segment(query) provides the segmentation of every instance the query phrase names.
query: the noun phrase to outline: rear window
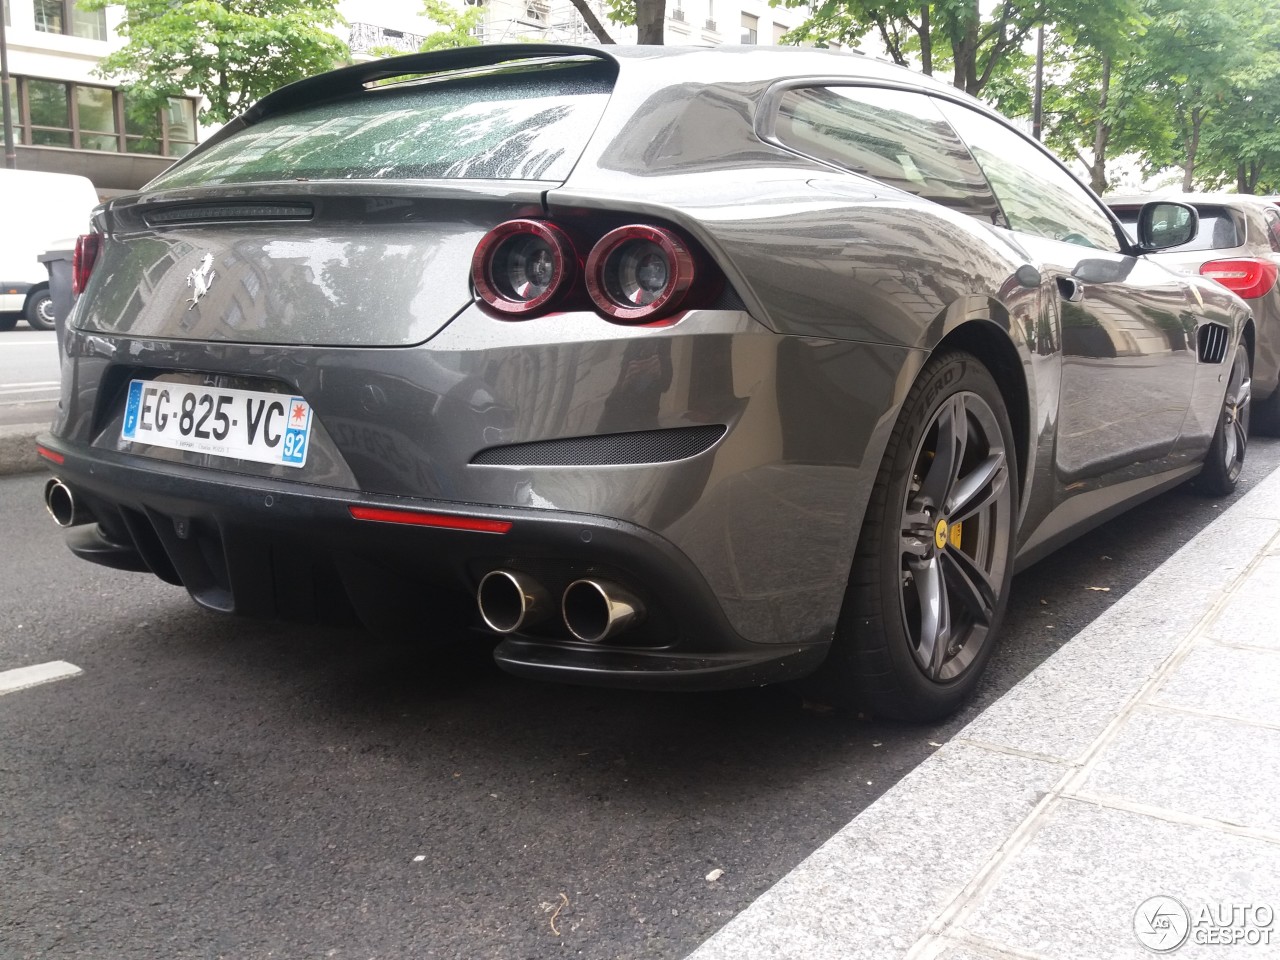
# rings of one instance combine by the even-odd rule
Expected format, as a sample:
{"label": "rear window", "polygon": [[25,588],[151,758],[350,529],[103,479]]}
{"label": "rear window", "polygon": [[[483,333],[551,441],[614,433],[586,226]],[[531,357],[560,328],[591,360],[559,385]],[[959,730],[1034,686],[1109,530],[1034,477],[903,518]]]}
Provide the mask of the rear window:
{"label": "rear window", "polygon": [[888,89],[837,86],[798,89],[787,92],[780,100],[775,127],[776,138],[790,148],[992,223],[1002,223],[1001,211],[981,171],[931,99],[922,95]]}
{"label": "rear window", "polygon": [[[1190,242],[1171,249],[1188,252],[1234,248],[1244,244],[1243,225],[1228,211],[1220,207],[1198,207],[1199,225],[1197,236]],[[1131,239],[1136,241],[1136,228],[1140,207],[1118,207],[1112,208]]]}
{"label": "rear window", "polygon": [[562,181],[567,177],[599,120],[613,85],[617,68],[594,59],[590,61],[524,66],[495,72],[368,89],[356,95],[266,119],[193,156],[150,183],[148,190],[195,185],[297,180],[458,178]]}

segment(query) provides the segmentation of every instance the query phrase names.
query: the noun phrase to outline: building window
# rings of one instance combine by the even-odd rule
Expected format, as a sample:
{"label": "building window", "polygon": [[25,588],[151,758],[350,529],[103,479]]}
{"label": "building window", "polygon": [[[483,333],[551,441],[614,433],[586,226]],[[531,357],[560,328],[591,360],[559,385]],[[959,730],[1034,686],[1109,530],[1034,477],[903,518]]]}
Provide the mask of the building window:
{"label": "building window", "polygon": [[35,145],[73,147],[73,135],[70,112],[69,85],[65,83],[45,80],[30,80],[25,83],[27,104],[24,141]]}
{"label": "building window", "polygon": [[119,152],[119,141],[114,104],[113,91],[109,88],[75,85],[80,148],[112,152]]}
{"label": "building window", "polygon": [[781,24],[775,22],[773,25],[773,41],[775,45],[779,45],[783,43],[783,37],[788,32],[788,28]]}
{"label": "building window", "polygon": [[34,24],[37,31],[75,36],[87,39],[105,41],[107,37],[105,11],[101,10],[92,12],[81,10],[74,0],[34,0]]}
{"label": "building window", "polygon": [[163,113],[166,143],[168,147],[165,155],[174,156],[184,156],[196,147],[196,131],[195,102],[188,98],[169,97],[167,109]]}
{"label": "building window", "polygon": [[740,42],[745,45],[753,45],[758,43],[758,17],[744,13],[741,16],[741,26],[742,30]]}
{"label": "building window", "polygon": [[26,77],[13,77],[15,134],[19,144],[182,157],[196,146],[196,103],[190,98],[170,98],[165,109],[157,111],[140,111],[130,108],[121,92],[113,88]]}

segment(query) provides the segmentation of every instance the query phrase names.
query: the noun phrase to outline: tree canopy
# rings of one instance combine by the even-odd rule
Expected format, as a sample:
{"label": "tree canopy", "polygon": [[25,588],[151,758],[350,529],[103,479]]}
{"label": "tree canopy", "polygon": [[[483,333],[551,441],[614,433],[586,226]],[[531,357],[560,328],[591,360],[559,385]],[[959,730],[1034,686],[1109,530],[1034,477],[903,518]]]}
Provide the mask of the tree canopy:
{"label": "tree canopy", "polygon": [[[1280,0],[1002,0],[990,6],[977,0],[892,0],[823,0],[787,39],[821,44],[879,42],[896,63],[949,78],[956,87],[989,100],[1007,116],[1031,120],[1034,65],[1030,42],[1037,29],[1045,30],[1043,133],[1044,141],[1066,160],[1082,165],[1097,192],[1107,190],[1117,156],[1137,156],[1147,172],[1180,166],[1184,189],[1231,187],[1243,192],[1280,191]],[[802,6],[807,0],[773,0],[789,6]]]}
{"label": "tree canopy", "polygon": [[189,91],[201,94],[208,104],[199,112],[202,123],[225,122],[268,93],[285,84],[332,68],[347,58],[347,46],[328,29],[342,22],[334,0],[129,0],[77,0],[83,9],[95,10],[118,4],[125,9],[120,31],[127,44],[101,60],[98,69],[102,76],[121,79],[133,110],[153,112],[166,104],[168,98]]}

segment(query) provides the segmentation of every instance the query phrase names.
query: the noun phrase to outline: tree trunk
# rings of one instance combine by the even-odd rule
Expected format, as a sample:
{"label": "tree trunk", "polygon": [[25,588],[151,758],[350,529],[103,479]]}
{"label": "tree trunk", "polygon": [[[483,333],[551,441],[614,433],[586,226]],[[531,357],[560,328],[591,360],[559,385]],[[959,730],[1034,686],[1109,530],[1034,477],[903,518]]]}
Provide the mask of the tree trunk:
{"label": "tree trunk", "polygon": [[615,40],[610,35],[586,0],[569,0],[580,14],[586,24],[598,41],[602,44],[615,44]]}
{"label": "tree trunk", "polygon": [[925,75],[932,75],[932,53],[930,11],[930,7],[926,4],[921,6],[920,15],[920,23],[918,33],[920,44],[922,71]]}
{"label": "tree trunk", "polygon": [[647,44],[663,45],[664,41],[665,9],[666,0],[636,0],[636,10],[637,42],[642,45]]}
{"label": "tree trunk", "polygon": [[1090,168],[1091,184],[1094,191],[1100,195],[1106,191],[1107,187],[1106,167],[1107,155],[1111,126],[1107,120],[1106,113],[1109,101],[1109,90],[1111,74],[1111,57],[1104,55],[1101,83],[1101,94],[1099,102],[1099,114],[1095,129],[1095,139],[1093,149],[1093,162]]}
{"label": "tree trunk", "polygon": [[1193,107],[1191,117],[1191,127],[1190,136],[1187,145],[1187,155],[1184,169],[1183,192],[1191,192],[1193,188],[1195,165],[1201,126],[1204,118],[1200,107]]}
{"label": "tree trunk", "polygon": [[957,88],[975,95],[979,92],[977,62],[979,50],[979,39],[982,17],[978,0],[963,0],[962,4],[957,4],[949,15],[950,21],[946,33],[951,45],[954,60],[953,85]]}

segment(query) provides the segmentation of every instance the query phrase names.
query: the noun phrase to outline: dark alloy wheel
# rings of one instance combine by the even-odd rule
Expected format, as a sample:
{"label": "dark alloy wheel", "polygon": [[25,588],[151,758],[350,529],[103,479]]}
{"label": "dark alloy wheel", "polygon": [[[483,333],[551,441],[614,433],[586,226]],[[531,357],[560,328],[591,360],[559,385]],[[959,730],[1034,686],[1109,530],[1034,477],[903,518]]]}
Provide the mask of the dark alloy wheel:
{"label": "dark alloy wheel", "polygon": [[41,330],[54,330],[55,322],[52,299],[48,290],[44,289],[37,292],[28,300],[24,314],[28,324],[31,328]]}
{"label": "dark alloy wheel", "polygon": [[832,699],[844,700],[836,685],[875,714],[924,722],[950,714],[970,695],[991,653],[1005,606],[1011,572],[1017,498],[1017,477],[1012,430],[1000,391],[986,368],[972,354],[954,353],[931,359],[909,393],[892,436],[870,502],[828,668],[836,683],[827,682]]}
{"label": "dark alloy wheel", "polygon": [[1237,345],[1231,366],[1221,414],[1201,473],[1196,481],[1197,488],[1210,496],[1226,496],[1234,491],[1242,471],[1248,444],[1251,409],[1251,362],[1244,343]]}

